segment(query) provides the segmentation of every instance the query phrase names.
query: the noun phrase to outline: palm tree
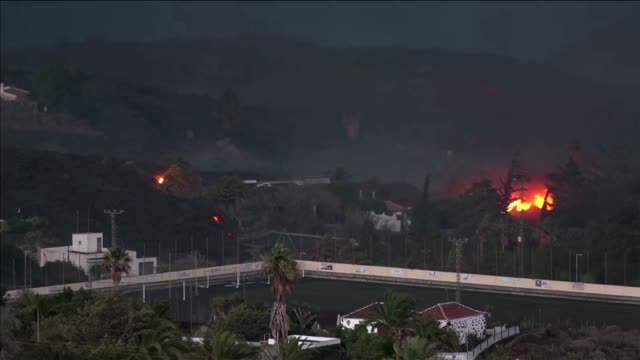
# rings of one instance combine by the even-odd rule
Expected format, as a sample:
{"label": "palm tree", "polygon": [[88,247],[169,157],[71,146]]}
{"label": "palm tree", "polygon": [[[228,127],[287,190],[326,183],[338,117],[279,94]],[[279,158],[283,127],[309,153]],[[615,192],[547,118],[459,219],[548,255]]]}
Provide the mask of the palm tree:
{"label": "palm tree", "polygon": [[441,350],[452,351],[458,347],[458,339],[456,334],[452,330],[445,328],[440,328],[438,322],[432,318],[420,317],[413,323],[413,335],[424,339],[431,343],[436,343]]}
{"label": "palm tree", "polygon": [[233,333],[225,330],[217,333],[209,332],[208,336],[205,340],[204,345],[191,354],[190,358],[201,360],[248,360],[257,359],[260,349],[240,341]]}
{"label": "palm tree", "polygon": [[425,339],[417,337],[406,337],[401,343],[393,345],[396,353],[396,359],[401,360],[422,360],[435,359],[437,355],[437,344],[431,343]]}
{"label": "palm tree", "polygon": [[393,340],[394,344],[399,344],[403,337],[410,332],[414,313],[415,299],[406,293],[395,292],[391,290],[387,290],[384,295],[384,302],[375,308],[376,318],[373,322],[376,327],[383,331],[388,331]]}
{"label": "palm tree", "polygon": [[277,355],[275,356],[266,354],[266,357],[270,360],[274,360],[278,359],[285,360],[309,360],[313,358],[314,352],[312,349],[304,349],[303,344],[296,338],[290,338],[286,340],[286,344],[282,348],[282,355]]}
{"label": "palm tree", "polygon": [[128,359],[133,360],[177,359],[181,358],[189,349],[186,343],[181,340],[178,332],[174,323],[165,319],[156,319],[150,324],[136,334],[137,351],[131,355]]}
{"label": "palm tree", "polygon": [[117,247],[112,247],[104,254],[103,263],[104,268],[112,273],[112,278],[114,286],[118,286],[120,282],[122,277],[122,273],[129,274],[131,259],[128,254],[124,249]]}
{"label": "palm tree", "polygon": [[288,336],[289,324],[289,320],[284,299],[286,294],[292,293],[292,286],[298,275],[298,266],[290,250],[281,244],[276,244],[269,253],[263,257],[263,270],[266,275],[273,277],[272,287],[272,291],[275,298],[271,315],[270,324],[271,330],[278,347],[278,355],[280,360],[283,360],[285,340]]}

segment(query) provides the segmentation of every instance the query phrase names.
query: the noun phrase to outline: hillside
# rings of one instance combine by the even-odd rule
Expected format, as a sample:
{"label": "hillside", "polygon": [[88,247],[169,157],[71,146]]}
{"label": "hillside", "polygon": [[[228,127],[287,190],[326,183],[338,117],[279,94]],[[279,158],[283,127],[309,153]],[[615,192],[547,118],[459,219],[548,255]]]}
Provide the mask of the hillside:
{"label": "hillside", "polygon": [[[209,39],[178,40],[152,43],[122,43],[99,41],[70,44],[47,50],[7,50],[1,54],[6,73],[32,73],[54,60],[106,83],[93,89],[125,85],[109,91],[126,99],[109,111],[102,108],[96,118],[103,118],[101,127],[111,126],[138,148],[136,152],[148,149],[147,139],[160,139],[170,144],[182,143],[191,126],[204,145],[196,153],[204,165],[215,148],[209,145],[218,140],[219,122],[210,114],[218,112],[215,102],[229,87],[239,98],[242,134],[229,134],[231,143],[250,150],[251,166],[280,167],[289,173],[315,174],[338,165],[347,166],[357,175],[419,181],[425,170],[442,173],[446,177],[475,174],[504,161],[519,147],[534,167],[546,167],[561,155],[567,143],[579,140],[585,143],[620,144],[631,143],[634,134],[640,131],[634,117],[639,106],[632,96],[613,91],[605,85],[584,81],[551,66],[487,54],[455,53],[437,49],[411,50],[399,48],[326,48],[280,38],[246,36],[231,40]],[[452,164],[445,154],[451,152],[457,157]],[[608,120],[606,128],[598,124],[604,119]],[[99,99],[106,96],[95,94],[91,98]],[[382,175],[379,164],[385,164]]]}
{"label": "hillside", "polygon": [[[39,217],[46,219],[49,225],[42,240],[47,244],[64,245],[69,241],[71,232],[76,231],[76,221],[79,220],[79,231],[86,231],[89,216],[91,230],[105,232],[105,239],[110,239],[109,220],[102,210],[112,208],[119,208],[127,210],[118,220],[119,233],[122,240],[132,248],[140,250],[146,241],[153,250],[157,248],[158,240],[168,241],[178,236],[181,242],[186,242],[189,236],[204,236],[210,229],[209,215],[217,210],[205,201],[176,198],[158,190],[154,185],[153,175],[162,168],[157,164],[141,164],[135,167],[125,161],[99,156],[78,156],[53,152],[8,148],[3,147],[1,152],[0,187],[2,194],[0,209],[0,217],[4,219]],[[80,214],[77,219],[76,210]]]}

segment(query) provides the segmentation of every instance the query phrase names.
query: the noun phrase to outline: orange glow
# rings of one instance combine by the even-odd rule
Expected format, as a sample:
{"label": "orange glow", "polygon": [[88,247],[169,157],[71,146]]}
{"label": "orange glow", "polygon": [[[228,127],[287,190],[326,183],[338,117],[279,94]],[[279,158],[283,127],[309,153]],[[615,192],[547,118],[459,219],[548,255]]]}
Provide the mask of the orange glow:
{"label": "orange glow", "polygon": [[163,176],[160,176],[156,177],[156,179],[158,184],[163,184],[165,182],[165,178]]}
{"label": "orange glow", "polygon": [[[552,210],[553,205],[554,201],[551,194],[547,194],[546,205],[545,207],[545,196],[538,193],[534,195],[534,201],[528,201],[525,199],[519,199],[515,200],[509,204],[507,208],[507,212],[511,212],[515,210],[516,212],[520,212],[530,210],[534,205],[534,207],[542,210],[543,206],[548,210]],[[545,190],[542,194],[546,194]]]}

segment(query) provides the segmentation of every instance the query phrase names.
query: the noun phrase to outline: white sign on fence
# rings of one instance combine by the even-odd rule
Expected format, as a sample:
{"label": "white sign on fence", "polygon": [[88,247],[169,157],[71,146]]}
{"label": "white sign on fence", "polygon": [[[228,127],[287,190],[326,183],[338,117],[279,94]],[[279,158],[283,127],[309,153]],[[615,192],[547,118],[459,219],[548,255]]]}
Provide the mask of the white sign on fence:
{"label": "white sign on fence", "polygon": [[398,268],[395,268],[391,269],[391,275],[396,276],[402,276],[403,274],[403,270]]}

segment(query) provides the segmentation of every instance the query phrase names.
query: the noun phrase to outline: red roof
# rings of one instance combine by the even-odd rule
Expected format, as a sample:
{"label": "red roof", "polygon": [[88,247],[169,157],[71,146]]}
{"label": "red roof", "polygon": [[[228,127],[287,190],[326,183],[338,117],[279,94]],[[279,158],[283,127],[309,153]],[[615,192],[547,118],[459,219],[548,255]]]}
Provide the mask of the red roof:
{"label": "red roof", "polygon": [[426,309],[421,312],[424,316],[432,317],[438,320],[452,320],[482,315],[486,314],[486,312],[479,311],[466,306],[456,302],[450,302],[446,303],[438,304]]}
{"label": "red roof", "polygon": [[400,205],[391,201],[388,201],[388,200],[384,202],[386,207],[388,211],[394,212],[401,211],[406,211],[411,209],[411,207]]}
{"label": "red roof", "polygon": [[377,314],[376,309],[379,308],[382,302],[376,302],[365,306],[350,313],[345,315],[341,316],[341,318],[352,318],[357,319],[374,320],[378,318]]}

